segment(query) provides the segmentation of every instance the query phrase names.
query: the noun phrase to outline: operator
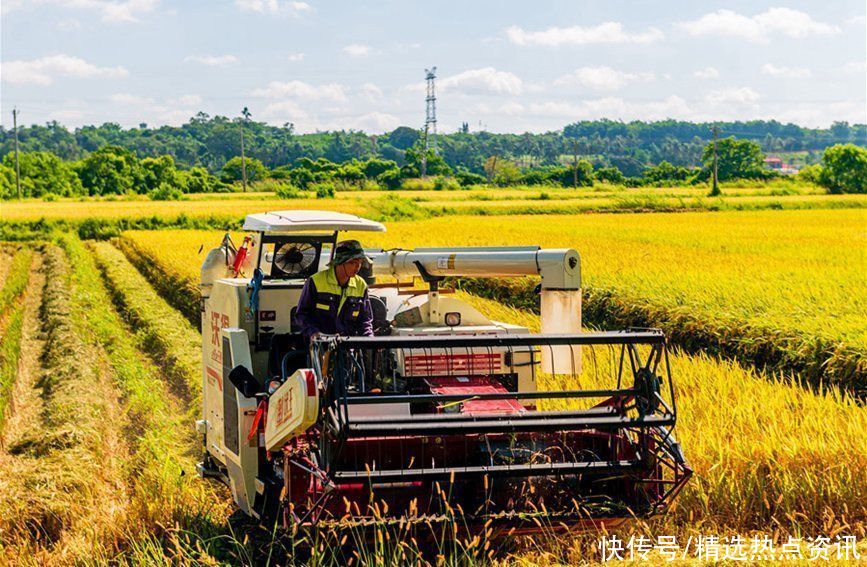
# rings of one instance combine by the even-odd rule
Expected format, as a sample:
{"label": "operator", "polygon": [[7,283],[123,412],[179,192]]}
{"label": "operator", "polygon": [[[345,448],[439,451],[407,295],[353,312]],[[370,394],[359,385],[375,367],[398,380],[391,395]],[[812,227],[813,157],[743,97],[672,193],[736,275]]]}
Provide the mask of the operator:
{"label": "operator", "polygon": [[371,263],[357,240],[348,240],[336,244],[334,256],[327,269],[317,273],[306,281],[300,297],[295,316],[303,334],[309,341],[323,334],[350,336],[373,336],[373,315],[366,283],[363,278],[357,275],[362,266]]}

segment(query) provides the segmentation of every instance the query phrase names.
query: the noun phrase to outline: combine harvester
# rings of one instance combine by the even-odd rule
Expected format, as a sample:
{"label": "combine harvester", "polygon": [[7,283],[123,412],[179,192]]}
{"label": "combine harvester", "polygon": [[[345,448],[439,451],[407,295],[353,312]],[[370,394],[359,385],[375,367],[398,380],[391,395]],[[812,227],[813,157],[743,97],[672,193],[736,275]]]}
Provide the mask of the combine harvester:
{"label": "combine harvester", "polygon": [[[350,215],[316,211],[281,211],[247,216],[243,229],[251,233],[237,251],[228,237],[210,253],[202,268],[203,419],[196,423],[206,446],[199,474],[226,482],[239,509],[252,517],[287,527],[350,521],[363,525],[386,519],[450,519],[472,530],[491,520],[510,529],[531,531],[541,526],[612,526],[632,517],[649,517],[664,511],[692,474],[674,437],[676,410],[664,335],[659,330],[581,333],[581,265],[575,250],[531,247],[365,250],[374,262],[366,274],[374,316],[375,337],[323,337],[307,345],[292,317],[305,280],[328,265],[340,231],[385,231],[383,224]],[[445,276],[511,277],[540,274],[542,333],[491,320],[438,285]],[[582,389],[582,348],[595,348],[614,359],[609,365],[594,364],[593,372],[607,371],[608,389]],[[420,276],[427,289],[413,288],[411,281]]]}

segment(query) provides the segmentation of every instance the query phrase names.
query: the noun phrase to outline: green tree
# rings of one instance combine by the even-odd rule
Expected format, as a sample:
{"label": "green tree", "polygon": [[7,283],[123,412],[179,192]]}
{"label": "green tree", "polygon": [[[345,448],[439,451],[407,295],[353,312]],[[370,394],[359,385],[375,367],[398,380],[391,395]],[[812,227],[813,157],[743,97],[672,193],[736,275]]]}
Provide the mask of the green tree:
{"label": "green tree", "polygon": [[144,177],[143,181],[148,192],[158,188],[161,184],[166,184],[172,187],[176,187],[183,190],[179,185],[179,179],[173,158],[169,154],[156,157],[148,157],[141,160],[140,164],[144,172]]}
{"label": "green tree", "polygon": [[178,171],[179,184],[183,186],[188,193],[200,193],[223,192],[228,190],[227,186],[209,173],[204,167],[194,167],[187,171]]}
{"label": "green tree", "polygon": [[851,144],[836,145],[826,149],[823,155],[824,166],[819,176],[819,183],[833,193],[867,193],[867,149]]}
{"label": "green tree", "polygon": [[78,164],[77,172],[83,186],[90,195],[96,195],[119,194],[137,192],[143,193],[147,190],[144,181],[144,172],[136,156],[130,151],[118,146],[109,145],[94,151]]}
{"label": "green tree", "polygon": [[0,199],[8,199],[17,197],[17,190],[15,182],[15,172],[13,168],[7,166],[0,162]]}
{"label": "green tree", "polygon": [[[20,178],[23,197],[41,197],[48,194],[63,196],[79,195],[84,193],[81,182],[69,164],[60,160],[56,155],[48,152],[37,151],[19,153]],[[15,185],[14,170],[14,154],[7,154],[3,159],[3,165],[13,170],[11,181],[14,189]],[[17,188],[14,195],[9,196],[17,196]]]}
{"label": "green tree", "polygon": [[581,159],[565,168],[562,168],[559,174],[555,178],[565,187],[587,187],[592,186],[595,178],[592,165],[588,160]]}
{"label": "green tree", "polygon": [[615,184],[622,184],[625,182],[625,178],[622,172],[616,167],[604,167],[600,168],[595,171],[595,176],[597,180]]}
{"label": "green tree", "polygon": [[[404,177],[417,177],[421,171],[421,161],[424,154],[424,149],[418,144],[406,151],[406,161]],[[436,153],[432,150],[428,150],[427,155],[426,170],[426,174],[431,176],[444,175],[451,175],[452,171],[443,158],[441,154]]]}
{"label": "green tree", "polygon": [[400,126],[387,135],[387,139],[389,144],[394,147],[401,150],[407,150],[415,145],[419,141],[421,136],[418,130],[403,126]]}
{"label": "green tree", "polygon": [[689,178],[691,172],[688,168],[675,166],[667,161],[663,161],[656,166],[646,169],[643,176],[649,183],[656,183],[670,181],[683,181]]}
{"label": "green tree", "polygon": [[363,163],[363,170],[365,177],[372,179],[376,179],[383,173],[389,170],[395,170],[399,169],[397,163],[391,160],[385,160],[374,158],[372,158]]}
{"label": "green tree", "polygon": [[[744,178],[759,178],[764,176],[763,167],[764,155],[759,144],[749,140],[740,140],[730,137],[717,140],[718,179],[721,181]],[[705,146],[702,156],[702,161],[707,169],[713,169],[713,143],[709,143]]]}
{"label": "green tree", "polygon": [[[221,171],[221,177],[223,181],[228,183],[237,182],[242,180],[242,160],[240,156],[235,156],[225,163]],[[259,159],[247,157],[244,162],[246,167],[246,175],[248,182],[253,182],[265,179],[268,175],[268,169]]]}

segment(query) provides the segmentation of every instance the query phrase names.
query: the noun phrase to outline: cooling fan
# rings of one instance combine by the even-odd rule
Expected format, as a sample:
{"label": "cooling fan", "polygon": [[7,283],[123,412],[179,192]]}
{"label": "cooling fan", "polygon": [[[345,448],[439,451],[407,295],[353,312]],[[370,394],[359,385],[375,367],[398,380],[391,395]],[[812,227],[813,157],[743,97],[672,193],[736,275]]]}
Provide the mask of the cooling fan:
{"label": "cooling fan", "polygon": [[284,276],[291,277],[303,277],[309,275],[310,268],[314,265],[317,260],[319,254],[319,250],[317,246],[311,243],[299,243],[286,243],[279,247],[274,256],[273,266],[282,272]]}

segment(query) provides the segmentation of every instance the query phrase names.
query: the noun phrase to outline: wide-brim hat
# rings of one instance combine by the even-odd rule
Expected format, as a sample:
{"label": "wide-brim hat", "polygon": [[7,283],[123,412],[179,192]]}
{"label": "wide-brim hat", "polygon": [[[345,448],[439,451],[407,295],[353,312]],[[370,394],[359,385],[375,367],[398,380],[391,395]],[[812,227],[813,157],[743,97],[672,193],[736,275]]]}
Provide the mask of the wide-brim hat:
{"label": "wide-brim hat", "polygon": [[371,264],[373,259],[366,255],[359,241],[355,240],[348,240],[340,242],[336,245],[335,252],[329,266],[334,266],[339,265],[354,259],[362,259],[365,264]]}

